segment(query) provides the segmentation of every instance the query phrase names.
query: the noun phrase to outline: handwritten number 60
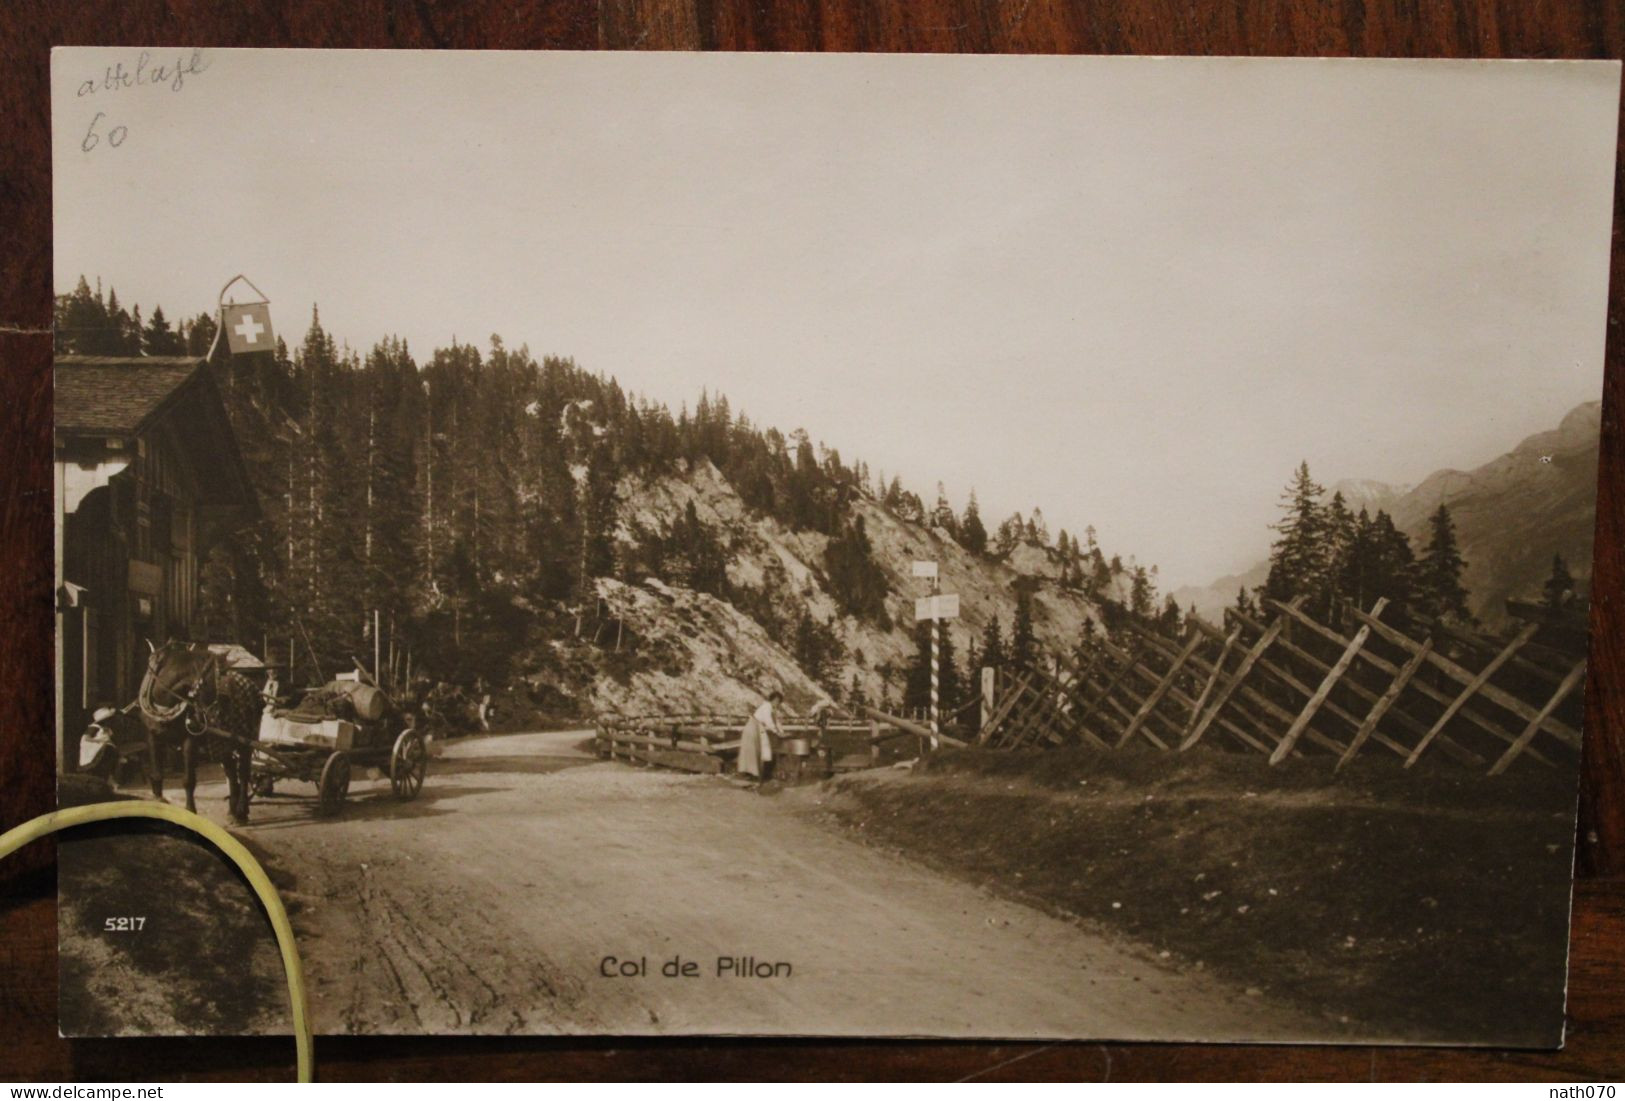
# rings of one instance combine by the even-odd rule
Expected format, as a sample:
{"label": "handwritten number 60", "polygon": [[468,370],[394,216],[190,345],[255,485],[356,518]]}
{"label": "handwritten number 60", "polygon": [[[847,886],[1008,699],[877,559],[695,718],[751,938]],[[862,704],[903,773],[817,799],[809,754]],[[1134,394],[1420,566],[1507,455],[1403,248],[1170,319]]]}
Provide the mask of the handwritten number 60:
{"label": "handwritten number 60", "polygon": [[[105,112],[98,112],[92,120],[84,138],[81,143],[82,152],[88,153],[100,143],[101,138],[96,132],[98,123],[105,117]],[[107,132],[107,140],[112,147],[117,148],[122,144],[127,135],[127,127],[123,125],[116,125]]]}

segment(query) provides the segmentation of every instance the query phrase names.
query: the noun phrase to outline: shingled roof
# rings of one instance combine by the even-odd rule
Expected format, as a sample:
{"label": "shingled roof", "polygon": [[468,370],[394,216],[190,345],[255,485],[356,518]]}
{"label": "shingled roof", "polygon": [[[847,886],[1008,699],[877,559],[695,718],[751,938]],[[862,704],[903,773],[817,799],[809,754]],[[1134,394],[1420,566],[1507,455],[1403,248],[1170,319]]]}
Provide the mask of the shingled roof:
{"label": "shingled roof", "polygon": [[119,357],[63,355],[54,359],[55,426],[59,452],[73,440],[106,436],[141,436],[165,418],[172,420],[173,438],[199,480],[199,499],[205,504],[221,506],[250,517],[257,514],[257,503],[242,455],[219,391],[201,357]]}
{"label": "shingled roof", "polygon": [[55,426],[58,431],[118,434],[136,434],[179,395],[201,368],[204,360],[193,357],[115,357],[68,355],[55,358]]}

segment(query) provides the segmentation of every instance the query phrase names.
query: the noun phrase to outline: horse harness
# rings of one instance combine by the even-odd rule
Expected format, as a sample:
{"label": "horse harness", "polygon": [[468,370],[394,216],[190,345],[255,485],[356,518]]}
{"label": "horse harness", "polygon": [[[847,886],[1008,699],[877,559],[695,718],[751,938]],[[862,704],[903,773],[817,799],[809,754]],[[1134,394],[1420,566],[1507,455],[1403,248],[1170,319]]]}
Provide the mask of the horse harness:
{"label": "horse harness", "polygon": [[[231,694],[223,692],[219,657],[211,652],[188,687],[179,693],[167,688],[160,690],[176,701],[167,707],[154,700],[156,675],[163,655],[175,647],[167,646],[155,650],[149,659],[147,674],[143,679],[137,701],[143,714],[155,723],[168,724],[184,716],[185,733],[190,737],[212,734],[232,740],[240,740],[230,731],[239,724],[231,721],[240,717],[225,713],[232,704]],[[208,704],[198,698],[206,683],[211,689]]]}

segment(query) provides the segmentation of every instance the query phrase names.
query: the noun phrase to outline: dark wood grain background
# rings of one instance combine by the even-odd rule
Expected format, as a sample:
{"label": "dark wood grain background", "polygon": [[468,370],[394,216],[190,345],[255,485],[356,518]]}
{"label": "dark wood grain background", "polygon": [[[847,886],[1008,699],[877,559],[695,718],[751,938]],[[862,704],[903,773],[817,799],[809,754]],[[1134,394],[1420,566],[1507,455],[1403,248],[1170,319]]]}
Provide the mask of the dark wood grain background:
{"label": "dark wood grain background", "polygon": [[[1125,0],[600,0],[599,4],[472,0],[233,0],[13,0],[0,6],[0,473],[0,828],[52,807],[50,366],[52,298],[48,68],[50,47],[71,44],[506,49],[671,49],[918,52],[1620,58],[1625,50],[1625,4],[1597,0]],[[1620,196],[1616,191],[1599,507],[1571,970],[1569,1043],[1562,1053],[1342,1048],[1076,1044],[430,1039],[330,1039],[317,1043],[323,1078],[520,1079],[922,1079],[956,1078],[1199,1079],[1625,1078],[1625,655],[1621,649],[1625,560],[1625,446],[1622,436]],[[54,879],[50,846],[41,842],[0,872],[0,1079],[273,1078],[291,1073],[292,1044],[285,1040],[64,1041],[56,1035]]]}

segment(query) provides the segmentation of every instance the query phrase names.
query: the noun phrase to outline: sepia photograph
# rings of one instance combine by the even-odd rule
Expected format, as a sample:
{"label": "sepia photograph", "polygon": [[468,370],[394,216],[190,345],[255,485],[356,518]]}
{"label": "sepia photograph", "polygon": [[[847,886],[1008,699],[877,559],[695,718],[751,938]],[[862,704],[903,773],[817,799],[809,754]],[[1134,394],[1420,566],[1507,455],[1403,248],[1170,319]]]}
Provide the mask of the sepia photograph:
{"label": "sepia photograph", "polygon": [[[61,804],[162,800],[218,823],[263,866],[291,918],[317,1034],[901,1037],[1458,1045],[1558,1049],[1563,1039],[1621,71],[1618,62],[463,52],[63,47],[52,52],[56,746]],[[178,831],[151,822],[64,837],[59,850],[60,1032],[69,1037],[286,1033],[289,1004],[276,932],[228,860]]]}

